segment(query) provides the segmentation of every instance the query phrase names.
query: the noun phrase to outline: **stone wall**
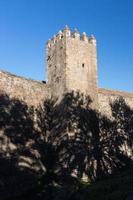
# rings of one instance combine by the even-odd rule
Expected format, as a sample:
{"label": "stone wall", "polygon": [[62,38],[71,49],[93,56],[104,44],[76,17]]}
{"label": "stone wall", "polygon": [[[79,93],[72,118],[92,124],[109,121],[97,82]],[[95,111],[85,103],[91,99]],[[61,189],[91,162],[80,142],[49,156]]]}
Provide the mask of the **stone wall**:
{"label": "stone wall", "polygon": [[[46,99],[48,97],[50,97],[50,89],[47,84],[37,81],[32,80],[17,76],[7,72],[0,71],[0,93],[3,94],[3,93],[9,95],[10,98],[17,98],[24,101],[25,102],[29,105],[34,105],[36,106]],[[126,103],[130,106],[131,109],[133,109],[133,93],[124,92],[100,88],[98,90],[98,97],[99,111],[104,114],[109,115],[111,115],[111,109],[109,104],[113,102],[115,100],[121,97],[123,97],[124,98]],[[60,88],[57,89],[60,91]]]}
{"label": "stone wall", "polygon": [[46,99],[47,98],[49,94],[49,90],[45,83],[44,83],[37,81],[20,77],[6,72],[0,71],[0,93],[3,94],[3,93],[9,95],[10,98],[16,98],[25,102],[29,105],[33,105],[36,106]]}
{"label": "stone wall", "polygon": [[[0,199],[4,200],[9,198],[14,199],[18,195],[22,194],[34,187],[36,182],[35,177],[36,172],[38,169],[34,164],[35,160],[35,156],[33,150],[30,145],[32,143],[33,145],[34,139],[33,141],[35,127],[33,122],[34,116],[30,113],[30,109],[28,110],[26,105],[31,106],[37,106],[46,99],[49,95],[49,90],[45,83],[24,78],[11,74],[6,72],[0,71],[0,174],[1,178],[0,183]],[[23,152],[25,148],[28,153]],[[32,157],[31,153],[34,155]],[[13,99],[19,100],[17,101]]]}
{"label": "stone wall", "polygon": [[64,38],[59,40],[55,42],[55,38],[53,38],[53,42],[52,40],[50,47],[48,43],[47,47],[46,58],[47,76],[47,83],[51,91],[52,96],[56,97],[60,97],[65,92],[66,88],[66,72],[65,74],[66,68],[66,57],[65,42]]}
{"label": "stone wall", "polygon": [[90,42],[81,40],[77,34],[77,38],[69,38],[67,39],[66,48],[67,59],[66,60],[67,65],[66,70],[66,74],[67,88],[70,90],[79,90],[84,93],[87,94],[90,92],[94,91],[97,86],[97,65],[96,50],[96,45]]}
{"label": "stone wall", "polygon": [[121,98],[122,96],[124,99],[126,104],[130,106],[131,109],[133,109],[133,93],[124,92],[120,91],[106,89],[100,88],[98,90],[98,95],[99,109],[100,113],[104,114],[108,116],[111,116],[111,110],[110,103],[112,103],[117,99]]}
{"label": "stone wall", "polygon": [[[97,87],[97,66],[96,43],[94,36],[88,37],[84,32],[81,37],[77,30],[72,34],[67,26],[64,30],[52,38],[47,44],[46,60],[47,68],[47,84],[37,81],[20,77],[6,72],[0,71],[0,95],[5,94],[9,95],[8,105],[5,97],[5,102],[1,102],[1,119],[0,136],[1,140],[0,145],[0,153],[6,155],[5,158],[10,155],[12,161],[13,156],[17,153],[19,157],[19,168],[23,167],[31,171],[36,168],[31,167],[33,163],[29,156],[26,154],[19,155],[20,149],[25,147],[30,149],[34,141],[31,141],[32,135],[37,130],[32,121],[32,117],[30,113],[24,105],[15,104],[13,98],[21,100],[30,106],[37,106],[47,98],[51,98],[51,96],[58,97],[62,97],[63,93],[69,92],[72,90],[80,90],[80,92],[90,95],[93,101],[94,108],[99,110],[101,114],[106,115],[108,119],[112,117],[110,102],[111,104],[117,99],[123,97],[127,106],[128,104],[133,111],[133,94],[125,92],[103,89]],[[0,172],[3,176],[4,183],[9,183],[9,185],[4,192],[3,196],[11,195],[9,191],[7,195],[7,188],[13,188],[14,192],[18,191],[22,191],[32,185],[31,175],[27,181],[27,185],[25,184],[27,175],[19,174],[16,177],[16,171],[13,164],[14,174],[7,174],[7,179],[6,181],[4,171],[10,172],[11,161],[6,161],[7,170],[3,167]],[[59,105],[57,104],[58,111],[56,116],[57,120],[54,121],[55,125],[59,121],[59,125],[55,130],[61,134],[63,133],[62,128],[67,121],[69,125],[67,116],[74,116],[72,115],[65,115],[64,125],[62,121],[62,115],[68,110],[74,111],[71,109],[66,109],[63,114],[60,113],[65,106]],[[86,123],[87,125],[94,124],[94,132],[98,120],[93,120],[95,111],[92,111],[93,116],[90,123]],[[110,127],[106,131],[108,135],[111,135]],[[131,155],[130,150],[128,147],[128,154]],[[62,134],[57,140],[61,140]],[[68,135],[74,136],[73,132]],[[31,152],[35,157],[35,154],[32,150]],[[79,119],[77,116],[72,119]],[[13,185],[18,186],[17,190]],[[21,184],[21,189],[19,188],[19,184]],[[82,109],[82,113],[86,113]],[[58,120],[57,116],[61,116]],[[1,158],[1,162],[5,162]],[[88,132],[88,127],[85,128]],[[11,182],[15,179],[14,183]],[[23,182],[24,186],[20,183]],[[88,119],[88,115],[85,119]],[[77,113],[81,113],[81,112],[74,112]],[[61,121],[62,125],[60,126]],[[132,117],[131,122],[132,124]]]}
{"label": "stone wall", "polygon": [[62,31],[61,31],[55,36],[50,40],[48,41],[47,46],[47,56],[46,54],[47,62],[47,72],[48,84],[51,89],[51,94],[54,96],[58,97],[62,96],[62,94],[73,90],[76,91],[78,90],[83,93],[88,95],[89,94],[93,100],[93,101],[97,101],[97,63],[96,44],[96,40],[94,36],[88,37],[85,32],[81,35],[80,35],[78,31],[71,32],[69,28],[67,27]]}

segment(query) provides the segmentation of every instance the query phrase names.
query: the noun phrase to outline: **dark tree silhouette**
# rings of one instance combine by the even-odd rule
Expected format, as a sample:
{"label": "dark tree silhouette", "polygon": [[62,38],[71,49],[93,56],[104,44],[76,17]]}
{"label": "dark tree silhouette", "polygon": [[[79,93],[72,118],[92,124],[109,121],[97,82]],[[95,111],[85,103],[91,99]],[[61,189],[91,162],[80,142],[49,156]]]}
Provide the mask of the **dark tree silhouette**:
{"label": "dark tree silhouette", "polygon": [[115,172],[115,171],[127,166],[131,163],[132,159],[132,151],[133,145],[132,141],[133,133],[133,112],[130,107],[126,104],[125,100],[122,97],[117,99],[112,103],[110,104],[112,113],[112,119],[111,119],[106,116],[101,116],[101,114],[99,119],[100,129],[100,145],[102,154],[101,157],[101,164],[103,171],[105,175],[109,175]]}
{"label": "dark tree silhouette", "polygon": [[[122,98],[117,99],[110,105],[112,113],[112,118],[103,115],[96,110],[92,109],[90,97],[77,92],[70,92],[65,95],[60,102],[54,100],[48,99],[42,104],[36,108],[26,105],[26,103],[17,99],[11,98],[7,95],[0,95],[0,165],[1,163],[0,172],[0,191],[1,197],[8,196],[6,191],[9,191],[14,196],[25,192],[25,191],[33,188],[39,183],[40,190],[43,191],[41,197],[48,196],[50,193],[50,199],[55,185],[62,187],[66,183],[76,184],[81,178],[92,181],[108,176],[125,167],[130,164],[133,151],[133,112],[131,109]],[[34,195],[36,196],[36,191],[34,188]]]}
{"label": "dark tree silhouette", "polygon": [[5,196],[10,196],[10,195],[14,196],[22,192],[23,191],[24,193],[26,186],[28,189],[28,185],[33,185],[31,181],[35,179],[34,178],[31,168],[29,171],[29,165],[28,160],[27,162],[25,158],[25,170],[23,170],[23,167],[20,167],[19,164],[24,164],[24,163],[21,156],[26,157],[31,154],[29,149],[27,145],[30,139],[33,138],[33,121],[32,119],[33,113],[32,109],[28,109],[28,106],[23,102],[18,101],[20,100],[14,99],[10,99],[8,95],[4,94],[0,96],[0,164],[1,162],[0,169],[0,183],[1,185],[0,190],[1,198]]}

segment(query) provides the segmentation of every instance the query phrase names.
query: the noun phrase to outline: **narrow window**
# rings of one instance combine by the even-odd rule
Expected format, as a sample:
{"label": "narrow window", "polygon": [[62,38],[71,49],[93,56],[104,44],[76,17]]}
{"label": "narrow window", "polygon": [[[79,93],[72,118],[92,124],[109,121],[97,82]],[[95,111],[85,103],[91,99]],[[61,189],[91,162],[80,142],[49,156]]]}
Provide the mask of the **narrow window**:
{"label": "narrow window", "polygon": [[84,68],[85,64],[83,62],[82,64],[82,68]]}

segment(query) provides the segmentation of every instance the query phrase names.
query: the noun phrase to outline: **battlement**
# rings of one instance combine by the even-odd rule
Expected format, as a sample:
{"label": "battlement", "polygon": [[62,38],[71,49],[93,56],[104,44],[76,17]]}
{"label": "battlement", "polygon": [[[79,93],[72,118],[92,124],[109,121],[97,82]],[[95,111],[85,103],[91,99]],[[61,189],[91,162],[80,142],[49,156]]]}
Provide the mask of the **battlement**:
{"label": "battlement", "polygon": [[64,29],[59,31],[58,34],[53,36],[53,38],[49,39],[47,43],[47,47],[50,48],[57,43],[58,43],[58,41],[68,38],[68,39],[71,38],[73,39],[82,41],[87,43],[90,44],[96,45],[96,40],[94,36],[94,35],[87,36],[86,32],[83,32],[81,36],[79,32],[75,27],[74,31],[71,31],[69,27],[67,26],[66,25]]}
{"label": "battlement", "polygon": [[47,46],[46,54],[47,76],[47,82],[51,90],[51,94],[56,97],[61,97],[63,93],[73,90],[75,91],[78,90],[86,94],[90,94],[92,97],[92,99],[96,99],[95,95],[97,91],[97,63],[96,44],[96,40],[93,35],[89,36],[84,32],[81,35],[78,30],[71,31],[69,27],[65,25],[65,28],[52,38],[48,41]]}

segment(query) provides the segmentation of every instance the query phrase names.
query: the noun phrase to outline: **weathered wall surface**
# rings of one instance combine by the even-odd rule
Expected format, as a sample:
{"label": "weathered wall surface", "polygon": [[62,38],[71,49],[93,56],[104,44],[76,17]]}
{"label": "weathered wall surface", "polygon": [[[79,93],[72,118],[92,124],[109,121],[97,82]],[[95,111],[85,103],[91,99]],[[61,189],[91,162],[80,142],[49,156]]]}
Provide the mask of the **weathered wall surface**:
{"label": "weathered wall surface", "polygon": [[[35,174],[36,166],[34,166],[35,159],[32,159],[32,156],[30,152],[32,149],[30,146],[30,142],[33,143],[34,131],[33,114],[32,116],[25,105],[32,106],[37,106],[47,98],[49,94],[46,84],[17,76],[13,75],[9,73],[0,71],[0,166],[1,164],[0,171],[1,178],[0,191],[0,199],[4,200],[5,199],[13,197],[19,195],[24,192],[31,188],[35,185]],[[27,154],[24,153],[23,149],[27,149]],[[15,101],[14,98],[18,100],[20,101]]]}
{"label": "weathered wall surface", "polygon": [[[34,169],[35,165],[27,154],[23,154],[20,150],[27,147],[31,150],[32,143],[31,139],[34,132],[36,132],[32,117],[24,105],[12,103],[14,98],[24,101],[27,104],[31,106],[37,106],[47,98],[53,97],[62,97],[62,94],[73,90],[77,90],[91,96],[95,108],[98,108],[99,112],[108,118],[111,117],[111,108],[110,104],[121,97],[123,97],[127,105],[133,110],[133,94],[129,93],[98,88],[97,83],[97,64],[96,45],[96,41],[93,36],[89,38],[84,32],[81,37],[77,30],[73,33],[70,32],[69,28],[67,28],[55,36],[47,44],[46,60],[47,66],[47,84],[13,75],[9,73],[0,71],[0,94],[7,94],[9,97],[9,102],[5,97],[5,102],[0,102],[1,116],[0,139],[1,137],[0,146],[0,153],[6,155],[4,156],[13,158],[16,153],[20,152],[22,153],[19,157],[18,161],[19,167]],[[6,163],[4,167],[0,169],[0,173],[3,174],[3,184],[5,180],[6,185],[9,181],[9,186],[5,186],[6,190],[3,190],[3,196],[13,193],[12,188],[14,188],[14,192],[19,191],[32,185],[32,181],[28,182],[33,176],[27,179],[27,186],[25,183],[26,180],[24,174],[18,174],[18,178],[16,175],[17,169],[15,170],[13,165],[14,175],[8,174],[10,171],[10,163]],[[110,127],[106,131],[108,135],[111,135]],[[11,192],[7,192],[7,187],[11,188]],[[4,172],[7,171],[7,180],[6,180]],[[32,154],[35,156],[33,150],[30,155]],[[17,190],[13,185],[18,186]],[[19,188],[19,184],[21,184],[21,189]],[[129,155],[131,155],[129,150],[128,149]],[[5,166],[7,166],[7,170],[6,170]],[[12,180],[15,180],[13,184]],[[132,122],[132,117],[130,121]],[[62,130],[60,132],[62,135]],[[23,182],[23,185],[20,183]],[[4,162],[4,160],[0,162]]]}
{"label": "weathered wall surface", "polygon": [[68,90],[79,90],[84,93],[87,94],[89,94],[93,97],[94,94],[97,93],[97,64],[96,49],[95,40],[96,39],[92,38],[92,42],[87,40],[80,39],[80,35],[77,33],[75,33],[75,38],[68,38],[66,44],[66,53],[67,57],[66,62],[67,63],[66,70],[66,82]]}
{"label": "weathered wall surface", "polygon": [[41,102],[43,101],[48,97],[49,91],[48,87],[46,86],[47,85],[38,81],[34,81],[29,79],[27,79],[17,76],[13,75],[9,73],[0,71],[0,92],[1,94],[4,93],[8,95],[9,95],[10,98],[18,98],[18,99],[23,101],[27,103],[28,105],[32,105],[36,106]]}
{"label": "weathered wall surface", "polygon": [[51,89],[51,94],[56,97],[60,97],[63,93],[69,92],[73,90],[75,91],[79,90],[81,92],[85,94],[90,95],[94,102],[97,101],[97,63],[96,44],[96,40],[94,36],[88,37],[84,32],[81,37],[79,33],[76,29],[73,34],[67,26],[63,31],[61,31],[55,36],[50,40],[48,41],[47,46],[47,50],[46,54],[47,62],[46,60],[47,66],[47,79],[48,84]]}
{"label": "weathered wall surface", "polygon": [[60,38],[60,40],[57,36],[57,38],[53,38],[53,39],[50,44],[47,45],[46,59],[47,73],[47,83],[51,90],[51,92],[52,96],[56,97],[60,97],[64,92],[66,88],[66,72],[65,74],[66,68],[66,59],[65,40],[64,38]]}
{"label": "weathered wall surface", "polygon": [[99,109],[100,113],[105,114],[107,116],[111,116],[111,110],[110,103],[112,103],[117,99],[121,98],[122,96],[124,99],[126,104],[130,106],[131,109],[133,109],[133,93],[123,92],[119,91],[111,90],[101,88],[100,87],[98,91],[98,95]]}

